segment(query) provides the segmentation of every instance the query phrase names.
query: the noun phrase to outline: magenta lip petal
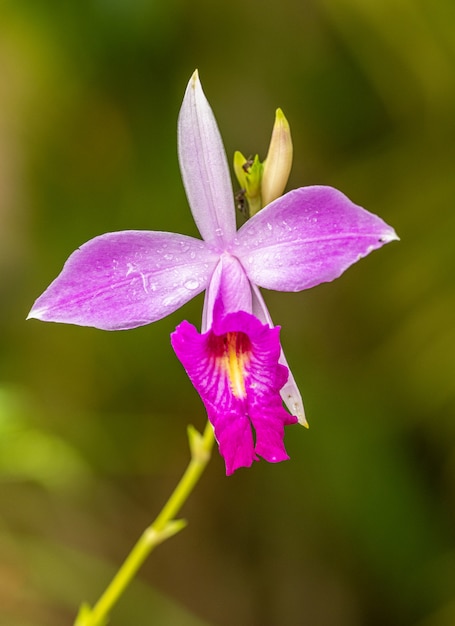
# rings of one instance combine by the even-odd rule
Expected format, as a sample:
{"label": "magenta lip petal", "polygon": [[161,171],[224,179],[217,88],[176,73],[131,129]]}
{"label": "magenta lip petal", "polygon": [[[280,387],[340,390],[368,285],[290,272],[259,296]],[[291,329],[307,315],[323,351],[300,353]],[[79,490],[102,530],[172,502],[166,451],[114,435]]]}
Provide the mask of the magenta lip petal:
{"label": "magenta lip petal", "polygon": [[337,278],[351,265],[374,250],[397,238],[395,231],[377,216],[352,203],[344,194],[330,187],[312,186],[294,190],[277,199],[255,215],[239,231],[231,250],[240,260],[251,282],[268,289],[283,291],[300,291]]}
{"label": "magenta lip petal", "polygon": [[178,153],[183,182],[192,213],[201,236],[221,251],[234,236],[236,231],[235,214],[232,186],[224,146],[212,111],[203,91],[196,70],[188,84],[178,119]]}
{"label": "magenta lip petal", "polygon": [[[261,456],[270,462],[278,462],[289,458],[283,445],[284,425],[294,423],[298,420],[286,412],[282,405],[280,390],[287,380],[288,370],[278,362],[280,355],[279,327],[269,328],[252,315],[243,311],[239,311],[214,320],[213,328],[201,336],[189,322],[182,322],[171,336],[173,348],[205,405],[217,439],[221,453],[225,460],[227,474],[231,473],[239,467],[248,467]],[[239,393],[228,373],[228,365],[220,349],[232,334],[240,334],[248,347],[245,370],[243,378],[244,393]],[[255,439],[252,433],[254,428]]]}
{"label": "magenta lip petal", "polygon": [[118,330],[134,328],[157,320],[171,313],[205,289],[218,258],[203,241],[174,233],[139,231],[122,231],[101,235],[84,244],[69,257],[61,273],[36,301],[28,317],[48,321],[61,322],[94,327],[105,330]]}
{"label": "magenta lip petal", "polygon": [[171,335],[171,342],[177,356],[181,362],[196,390],[200,395],[208,413],[208,417],[214,428],[220,452],[225,461],[227,475],[231,474],[239,467],[248,467],[258,458],[254,450],[254,441],[250,422],[241,405],[231,393],[227,379],[217,366],[215,357],[210,353],[209,344],[213,332],[209,331],[201,336],[194,326],[184,320]]}
{"label": "magenta lip petal", "polygon": [[222,420],[218,420],[218,424],[215,430],[215,435],[218,442],[220,453],[225,462],[226,472],[227,476],[232,475],[235,471],[241,467],[250,467],[254,461],[260,460],[256,453],[250,419],[245,415],[239,412],[235,412],[231,414],[226,414]]}

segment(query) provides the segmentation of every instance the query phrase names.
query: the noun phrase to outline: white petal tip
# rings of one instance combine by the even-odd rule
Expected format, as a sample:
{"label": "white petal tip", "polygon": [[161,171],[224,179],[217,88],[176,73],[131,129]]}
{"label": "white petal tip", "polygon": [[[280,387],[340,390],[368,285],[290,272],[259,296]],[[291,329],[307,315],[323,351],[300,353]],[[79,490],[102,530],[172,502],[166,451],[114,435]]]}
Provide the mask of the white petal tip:
{"label": "white petal tip", "polygon": [[400,241],[400,238],[395,231],[396,230],[390,229],[391,230],[382,236],[381,235],[380,241],[383,243],[388,243],[394,241]]}
{"label": "white petal tip", "polygon": [[296,400],[295,396],[289,394],[283,399],[286,405],[291,414],[296,416],[299,424],[309,429],[309,426],[305,416],[305,413],[302,402]]}
{"label": "white petal tip", "polygon": [[36,310],[32,309],[28,314],[26,318],[25,317],[26,321],[30,319],[41,319],[41,318],[43,311],[44,310]]}
{"label": "white petal tip", "polygon": [[191,86],[195,89],[196,85],[200,82],[198,69],[195,69],[195,70],[192,75],[190,81]]}
{"label": "white petal tip", "polygon": [[280,357],[280,363],[284,365],[288,368],[289,376],[288,381],[281,390],[281,396],[289,412],[296,417],[298,422],[305,427],[308,428],[308,423],[306,419],[303,401],[301,395],[291,371],[289,369],[283,351]]}

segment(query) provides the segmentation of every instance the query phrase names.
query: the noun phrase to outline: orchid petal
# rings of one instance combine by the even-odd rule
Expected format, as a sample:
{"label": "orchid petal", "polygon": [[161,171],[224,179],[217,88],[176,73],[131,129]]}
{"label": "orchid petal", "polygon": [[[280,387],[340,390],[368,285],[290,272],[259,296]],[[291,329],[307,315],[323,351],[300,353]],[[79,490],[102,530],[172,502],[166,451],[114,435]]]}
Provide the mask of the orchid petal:
{"label": "orchid petal", "polygon": [[231,312],[242,311],[252,313],[252,300],[251,285],[239,260],[227,253],[223,253],[208,285],[204,302],[202,332],[204,332],[212,326],[214,314],[221,316]]}
{"label": "orchid petal", "polygon": [[119,330],[133,328],[153,322],[171,313],[205,289],[218,258],[203,241],[187,236],[163,232],[135,231],[122,231],[101,235],[84,244],[69,257],[61,273],[36,301],[28,317],[48,321],[61,322],[94,327],[105,330]]}
{"label": "orchid petal", "polygon": [[339,277],[349,266],[379,247],[398,238],[394,230],[377,216],[352,203],[346,196],[334,188],[321,186],[310,186],[291,191],[270,204],[248,221],[239,231],[231,250],[240,260],[252,282],[264,288],[283,291],[299,291]]}
{"label": "orchid petal", "polygon": [[[178,357],[206,407],[209,419],[213,425],[221,453],[225,460],[227,475],[231,474],[239,467],[248,467],[261,456],[271,463],[289,459],[283,443],[285,425],[295,423],[296,419],[284,410],[279,393],[287,378],[287,369],[278,363],[280,348],[278,327],[270,328],[248,313],[241,311],[221,317],[215,317],[212,329],[201,336],[189,322],[182,322],[171,336],[171,342]],[[254,428],[255,438],[251,435]]]}
{"label": "orchid petal", "polygon": [[221,250],[234,236],[236,231],[234,200],[229,170],[223,143],[212,111],[203,91],[197,70],[191,78],[186,90],[178,121],[178,153],[183,182],[192,213],[200,233],[204,240],[216,246]]}
{"label": "orchid petal", "polygon": [[[278,362],[288,369],[288,379],[281,389],[280,394],[283,401],[291,414],[296,416],[299,423],[308,428],[308,423],[306,419],[303,401],[302,397],[286,358],[282,347]],[[258,287],[252,284],[252,293],[253,313],[259,320],[273,328],[274,326],[273,322],[267,307]]]}

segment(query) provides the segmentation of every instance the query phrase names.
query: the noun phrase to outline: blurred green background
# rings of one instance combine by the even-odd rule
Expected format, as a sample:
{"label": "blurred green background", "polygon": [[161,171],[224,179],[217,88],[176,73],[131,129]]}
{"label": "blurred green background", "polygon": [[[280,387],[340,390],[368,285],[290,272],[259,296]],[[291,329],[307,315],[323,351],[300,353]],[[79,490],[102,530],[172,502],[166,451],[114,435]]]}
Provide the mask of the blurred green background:
{"label": "blurred green background", "polygon": [[3,0],[0,15],[0,626],[58,626],[72,623],[80,601],[94,602],[145,526],[155,517],[187,463],[186,424],[204,428],[202,405],[170,347],[169,334],[183,318],[199,325],[202,297],[166,319],[137,330],[114,333],[24,320],[33,302],[60,270],[67,256],[83,242],[103,232],[125,229],[169,230],[196,235],[181,183],[176,154],[176,120],[186,84],[196,66],[217,118],[230,160],[235,150],[265,156],[276,106],[282,107],[291,124],[296,154],[289,188],[310,184],[332,184],[394,226],[402,239],[367,258],[334,283],[297,294],[264,294],[304,397],[311,429],[288,428],[285,441],[292,460],[275,466],[262,462],[227,479],[217,453],[183,513],[190,523],[188,529],[157,549],[112,615],[112,625],[241,626],[452,626],[455,622],[455,278],[455,73],[455,5],[452,0],[228,0],[83,0],[77,1]]}

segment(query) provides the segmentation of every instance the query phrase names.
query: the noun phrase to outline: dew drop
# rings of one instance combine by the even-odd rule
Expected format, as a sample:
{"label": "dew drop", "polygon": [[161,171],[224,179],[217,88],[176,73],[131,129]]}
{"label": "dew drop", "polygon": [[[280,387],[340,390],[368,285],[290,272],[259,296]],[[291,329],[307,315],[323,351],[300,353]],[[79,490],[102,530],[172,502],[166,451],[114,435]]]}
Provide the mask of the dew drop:
{"label": "dew drop", "polygon": [[173,259],[173,255],[169,253],[168,253],[164,255],[164,259],[169,260],[169,261]]}
{"label": "dew drop", "polygon": [[188,279],[184,284],[185,288],[192,291],[198,288],[199,286],[199,281],[195,279]]}

